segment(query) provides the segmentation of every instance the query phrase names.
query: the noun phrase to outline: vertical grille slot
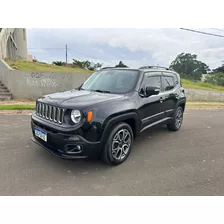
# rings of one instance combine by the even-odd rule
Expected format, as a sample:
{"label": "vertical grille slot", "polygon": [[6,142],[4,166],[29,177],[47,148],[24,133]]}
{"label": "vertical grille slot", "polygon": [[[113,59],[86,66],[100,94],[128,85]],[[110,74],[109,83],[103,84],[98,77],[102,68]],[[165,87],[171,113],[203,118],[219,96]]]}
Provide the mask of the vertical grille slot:
{"label": "vertical grille slot", "polygon": [[53,107],[53,118],[54,122],[57,122],[57,111],[56,107]]}
{"label": "vertical grille slot", "polygon": [[36,110],[38,116],[39,114],[39,103],[36,104]]}
{"label": "vertical grille slot", "polygon": [[58,120],[60,124],[63,123],[64,113],[64,109],[60,109],[60,113],[59,120]]}
{"label": "vertical grille slot", "polygon": [[45,108],[45,115],[46,119],[49,119],[49,113],[48,115],[49,109],[49,105],[46,105]]}
{"label": "vertical grille slot", "polygon": [[42,104],[42,115],[45,119],[45,104]]}
{"label": "vertical grille slot", "polygon": [[42,104],[40,102],[39,107],[39,115],[42,116]]}
{"label": "vertical grille slot", "polygon": [[49,106],[49,119],[52,120],[52,106]]}
{"label": "vertical grille slot", "polygon": [[41,117],[45,118],[46,120],[55,121],[53,122],[61,124],[63,123],[65,110],[64,109],[49,105],[41,103],[37,103],[36,108],[36,114]]}

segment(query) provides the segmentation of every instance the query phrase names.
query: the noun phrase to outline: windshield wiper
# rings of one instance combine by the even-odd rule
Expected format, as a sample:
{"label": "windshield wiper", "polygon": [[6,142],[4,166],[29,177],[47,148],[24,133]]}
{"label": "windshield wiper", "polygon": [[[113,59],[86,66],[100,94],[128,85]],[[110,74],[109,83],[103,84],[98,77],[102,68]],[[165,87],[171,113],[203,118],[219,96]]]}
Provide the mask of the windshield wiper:
{"label": "windshield wiper", "polygon": [[110,91],[98,90],[94,90],[92,91],[103,93],[110,93]]}

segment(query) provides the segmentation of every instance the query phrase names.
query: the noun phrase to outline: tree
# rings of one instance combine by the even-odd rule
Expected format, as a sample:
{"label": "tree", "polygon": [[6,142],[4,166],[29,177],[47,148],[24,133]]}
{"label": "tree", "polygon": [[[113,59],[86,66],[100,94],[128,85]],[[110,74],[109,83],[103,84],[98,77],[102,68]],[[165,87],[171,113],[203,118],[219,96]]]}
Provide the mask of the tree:
{"label": "tree", "polygon": [[127,66],[126,66],[121,60],[118,65],[114,66],[117,67],[129,67]]}
{"label": "tree", "polygon": [[65,62],[59,61],[53,61],[52,64],[59,66],[65,66]]}
{"label": "tree", "polygon": [[180,74],[181,76],[181,77],[192,80],[201,80],[202,73],[203,74],[207,74],[209,70],[210,72],[209,65],[208,67],[205,63],[198,60],[197,59],[197,55],[195,54],[186,53],[182,53],[178,55],[177,55],[176,59],[171,63],[170,68],[174,70]]}
{"label": "tree", "polygon": [[210,83],[214,85],[224,86],[224,73],[219,73],[215,74],[209,75],[205,78],[205,82]]}
{"label": "tree", "polygon": [[95,70],[97,68],[101,68],[102,66],[102,64],[100,63],[96,63],[94,66]]}
{"label": "tree", "polygon": [[213,70],[212,73],[224,73],[224,64],[221,65],[221,66]]}
{"label": "tree", "polygon": [[81,61],[73,59],[73,64],[77,66],[78,67],[82,68],[86,68],[89,69],[91,65],[91,61],[90,63],[87,59],[86,61]]}

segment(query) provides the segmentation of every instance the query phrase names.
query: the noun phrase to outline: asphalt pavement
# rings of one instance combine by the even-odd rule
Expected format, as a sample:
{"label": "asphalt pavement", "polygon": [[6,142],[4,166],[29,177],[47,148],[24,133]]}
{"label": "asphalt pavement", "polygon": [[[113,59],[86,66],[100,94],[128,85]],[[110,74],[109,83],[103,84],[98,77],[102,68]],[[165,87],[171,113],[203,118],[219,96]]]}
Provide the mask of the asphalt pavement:
{"label": "asphalt pavement", "polygon": [[114,167],[107,166],[99,161],[72,161],[59,159],[44,150],[31,142],[30,116],[24,115],[0,115],[0,195],[115,195],[208,195],[224,195],[224,110],[187,110],[185,114],[183,126],[178,132],[170,132],[164,127],[159,128],[143,133],[135,142],[134,147],[128,159],[122,165]]}

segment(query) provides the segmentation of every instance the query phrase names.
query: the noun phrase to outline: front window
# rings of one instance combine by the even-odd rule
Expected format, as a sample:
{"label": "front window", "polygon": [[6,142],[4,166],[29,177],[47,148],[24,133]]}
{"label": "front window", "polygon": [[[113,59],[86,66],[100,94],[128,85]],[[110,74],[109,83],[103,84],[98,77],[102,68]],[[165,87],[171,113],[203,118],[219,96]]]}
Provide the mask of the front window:
{"label": "front window", "polygon": [[85,82],[82,86],[81,89],[86,90],[102,92],[108,93],[123,94],[131,91],[134,87],[137,81],[138,75],[138,71],[130,70],[120,70],[116,69],[118,70],[104,70],[98,71],[91,75]]}

